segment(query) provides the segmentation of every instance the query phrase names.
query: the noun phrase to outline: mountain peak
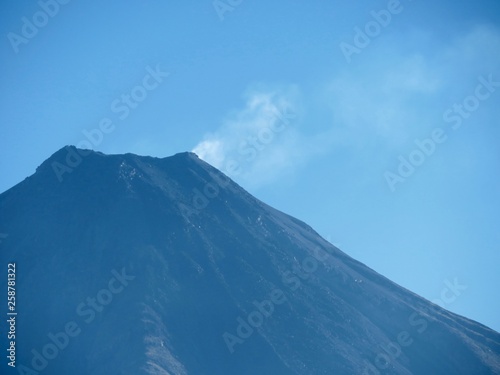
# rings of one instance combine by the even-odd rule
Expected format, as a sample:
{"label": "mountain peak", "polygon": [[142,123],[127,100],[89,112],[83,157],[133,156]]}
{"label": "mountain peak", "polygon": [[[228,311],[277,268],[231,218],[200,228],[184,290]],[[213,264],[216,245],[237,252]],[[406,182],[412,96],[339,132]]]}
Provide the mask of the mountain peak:
{"label": "mountain peak", "polygon": [[[129,180],[135,180],[140,176],[144,177],[156,167],[169,175],[169,171],[174,174],[182,170],[187,171],[195,171],[200,175],[211,173],[221,174],[208,164],[201,160],[193,152],[182,152],[168,157],[160,158],[148,156],[142,156],[130,153],[122,154],[106,154],[96,151],[78,148],[69,144],[55,152],[36,169],[36,173],[29,178],[43,179],[43,184],[49,188],[59,189],[68,184],[76,184],[81,183],[86,186],[86,181],[91,179],[96,181],[109,180],[113,176],[118,176],[123,180],[126,174],[130,172]],[[101,180],[100,174],[104,175]]]}

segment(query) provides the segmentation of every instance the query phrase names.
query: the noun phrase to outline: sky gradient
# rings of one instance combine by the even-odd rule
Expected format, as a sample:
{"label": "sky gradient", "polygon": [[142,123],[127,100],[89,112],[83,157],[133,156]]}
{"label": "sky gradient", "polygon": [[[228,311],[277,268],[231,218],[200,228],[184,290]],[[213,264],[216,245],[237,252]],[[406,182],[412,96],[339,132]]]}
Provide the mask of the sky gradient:
{"label": "sky gradient", "polygon": [[[163,157],[190,150],[226,173],[261,200],[304,221],[351,256],[403,286],[458,313],[500,331],[500,271],[500,128],[500,4],[497,0],[436,2],[416,0],[361,2],[321,1],[298,2],[237,0],[189,2],[129,1],[90,2],[44,0],[0,5],[0,63],[2,78],[0,89],[0,193],[32,174],[40,163],[66,144],[87,145],[105,153],[133,153]],[[451,283],[462,285],[452,302],[440,298]]]}

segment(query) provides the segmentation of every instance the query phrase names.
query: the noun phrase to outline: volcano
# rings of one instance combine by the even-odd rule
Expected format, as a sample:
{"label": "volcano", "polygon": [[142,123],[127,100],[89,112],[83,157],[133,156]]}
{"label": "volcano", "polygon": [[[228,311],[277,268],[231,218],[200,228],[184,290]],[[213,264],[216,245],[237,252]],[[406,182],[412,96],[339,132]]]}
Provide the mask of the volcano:
{"label": "volcano", "polygon": [[[484,325],[452,313],[395,284],[327,242],[308,225],[261,202],[215,168],[188,151],[164,159],[130,154],[112,155],[66,146],[42,163],[33,175],[0,195],[0,258],[5,274],[1,277],[0,290],[9,291],[13,304],[3,303],[2,374],[107,375],[241,375],[404,374],[447,375],[500,374],[500,334]],[[461,285],[456,280],[449,283],[449,293],[459,293]]]}

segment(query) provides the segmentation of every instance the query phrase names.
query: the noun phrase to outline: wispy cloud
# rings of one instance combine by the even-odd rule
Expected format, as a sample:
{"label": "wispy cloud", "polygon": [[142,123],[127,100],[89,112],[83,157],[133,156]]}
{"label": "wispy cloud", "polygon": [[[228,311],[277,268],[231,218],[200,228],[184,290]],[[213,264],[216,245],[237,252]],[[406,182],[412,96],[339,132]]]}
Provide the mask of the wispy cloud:
{"label": "wispy cloud", "polygon": [[219,127],[213,132],[206,134],[203,139],[192,149],[198,156],[246,186],[255,187],[268,183],[285,174],[292,173],[295,167],[301,164],[303,156],[298,145],[301,141],[300,129],[300,96],[299,89],[295,86],[291,86],[276,88],[266,88],[261,85],[247,90],[243,95],[245,103],[242,108],[231,111]]}
{"label": "wispy cloud", "polygon": [[[438,46],[422,47],[418,50],[402,52],[393,45],[401,45],[402,40],[395,44],[393,40],[379,46],[380,52],[370,58],[360,61],[359,68],[338,72],[326,87],[325,94],[332,110],[336,124],[349,129],[351,133],[361,137],[357,142],[369,142],[375,137],[388,148],[404,147],[406,143],[427,129],[437,126],[442,118],[442,112],[455,100],[462,99],[474,86],[479,75],[492,73],[496,77],[500,77],[499,53],[500,49],[500,32],[496,27],[485,25],[479,25],[454,39],[443,42]],[[423,35],[423,39],[431,37]]]}

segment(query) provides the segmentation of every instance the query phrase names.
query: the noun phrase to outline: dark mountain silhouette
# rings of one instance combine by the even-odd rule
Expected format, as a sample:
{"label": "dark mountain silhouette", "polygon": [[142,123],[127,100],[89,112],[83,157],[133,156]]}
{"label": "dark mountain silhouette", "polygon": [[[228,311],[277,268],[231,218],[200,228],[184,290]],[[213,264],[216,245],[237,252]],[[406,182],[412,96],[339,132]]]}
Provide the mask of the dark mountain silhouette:
{"label": "dark mountain silhouette", "polygon": [[[1,265],[5,272],[0,281],[0,290],[7,291],[7,262],[16,263],[16,368],[9,367],[4,354],[1,374],[105,375],[176,374],[208,375],[409,374],[442,375],[500,374],[500,334],[478,323],[445,310],[399,286],[334,247],[304,223],[266,205],[192,153],[181,153],[165,159],[132,155],[105,155],[68,146],[55,153],[38,168],[36,173],[0,195]],[[2,333],[2,348],[9,348],[10,340]],[[6,302],[1,312],[7,317]]]}

